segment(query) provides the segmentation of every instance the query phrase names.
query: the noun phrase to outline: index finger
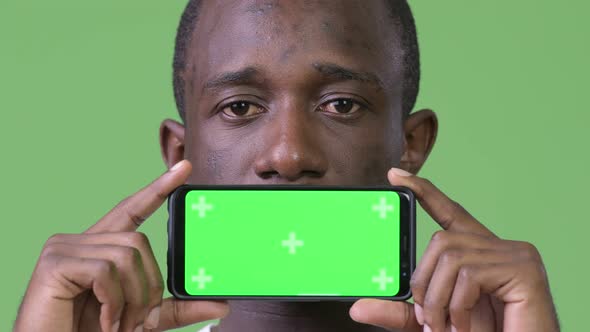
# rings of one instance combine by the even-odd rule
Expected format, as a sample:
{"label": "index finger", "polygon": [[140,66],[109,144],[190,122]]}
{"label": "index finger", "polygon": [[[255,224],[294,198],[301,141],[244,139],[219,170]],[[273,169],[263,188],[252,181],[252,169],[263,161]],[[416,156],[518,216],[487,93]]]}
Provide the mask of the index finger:
{"label": "index finger", "polygon": [[84,233],[119,232],[134,231],[153,213],[164,203],[170,193],[180,185],[184,184],[190,173],[192,168],[190,162],[183,160],[176,164],[165,173],[148,185],[133,195],[127,198],[121,202],[95,224]]}
{"label": "index finger", "polygon": [[453,231],[472,233],[488,236],[496,237],[492,232],[472,216],[459,204],[452,200],[437,188],[436,186],[426,179],[419,177],[400,169],[392,168],[388,173],[388,179],[392,185],[403,186],[407,187],[415,193],[416,197],[420,204],[424,209],[443,229]]}

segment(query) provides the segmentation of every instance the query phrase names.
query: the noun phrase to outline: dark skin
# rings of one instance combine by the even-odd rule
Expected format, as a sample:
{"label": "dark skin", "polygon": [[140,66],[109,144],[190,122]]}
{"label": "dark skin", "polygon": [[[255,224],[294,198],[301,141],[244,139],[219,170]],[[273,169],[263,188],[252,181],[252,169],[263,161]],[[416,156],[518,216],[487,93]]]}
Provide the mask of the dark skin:
{"label": "dark skin", "polygon": [[[195,170],[189,179],[190,183],[232,183],[265,184],[273,183],[356,184],[387,184],[385,175],[390,166],[399,164],[403,149],[401,99],[401,85],[393,83],[401,81],[400,67],[391,65],[394,54],[394,47],[395,35],[388,31],[378,34],[374,33],[380,25],[391,27],[387,17],[378,13],[382,6],[364,7],[352,4],[331,16],[309,3],[265,3],[235,6],[225,2],[213,3],[205,2],[190,49],[200,50],[191,54],[185,77],[188,82],[186,92],[186,138],[180,127],[165,123],[163,143],[184,144],[184,150],[178,151],[165,147],[165,157],[173,162],[183,157],[191,161]],[[335,114],[334,106],[325,103],[339,97],[359,101],[348,114]],[[252,103],[245,116],[238,117],[230,110],[221,111],[218,105],[238,101]],[[357,79],[346,79],[338,67],[359,73]],[[434,138],[433,134],[422,139],[423,148],[427,147]],[[217,23],[220,13],[232,18],[223,24]],[[434,115],[424,124],[434,127]],[[372,105],[360,110],[360,102]],[[375,45],[369,53],[364,44]],[[357,20],[370,22],[359,26]],[[351,32],[347,37],[342,37],[346,30]],[[178,142],[167,137],[174,134]],[[317,111],[323,104],[325,112]],[[376,21],[370,17],[382,17]],[[228,77],[236,81],[227,82]]]}
{"label": "dark skin", "polygon": [[[160,131],[163,157],[170,170],[142,190],[122,202],[83,234],[59,234],[49,239],[36,266],[14,327],[18,331],[139,331],[145,328],[161,331],[209,319],[224,317],[216,331],[380,331],[386,330],[415,331],[558,331],[557,322],[542,262],[536,249],[528,243],[500,239],[427,180],[415,176],[431,152],[437,132],[437,118],[431,110],[421,110],[404,117],[401,107],[402,81],[398,39],[381,1],[346,2],[328,1],[205,1],[193,39],[185,79],[186,124],[165,120]],[[413,190],[422,206],[442,228],[433,237],[411,280],[415,304],[363,298],[355,303],[329,302],[324,303],[237,301],[222,302],[162,300],[163,280],[146,236],[136,230],[164,201],[167,194],[182,183],[209,184],[237,184],[404,185]]]}

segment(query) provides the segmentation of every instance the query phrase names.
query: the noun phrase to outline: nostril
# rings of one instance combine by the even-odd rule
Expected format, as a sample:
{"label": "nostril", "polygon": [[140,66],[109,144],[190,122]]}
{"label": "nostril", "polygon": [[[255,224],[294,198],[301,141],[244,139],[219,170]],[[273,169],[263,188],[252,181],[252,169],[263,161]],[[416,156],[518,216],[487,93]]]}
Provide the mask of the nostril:
{"label": "nostril", "polygon": [[274,171],[264,171],[266,172],[262,172],[258,175],[263,179],[270,179],[274,177],[278,177],[280,176],[278,172]]}

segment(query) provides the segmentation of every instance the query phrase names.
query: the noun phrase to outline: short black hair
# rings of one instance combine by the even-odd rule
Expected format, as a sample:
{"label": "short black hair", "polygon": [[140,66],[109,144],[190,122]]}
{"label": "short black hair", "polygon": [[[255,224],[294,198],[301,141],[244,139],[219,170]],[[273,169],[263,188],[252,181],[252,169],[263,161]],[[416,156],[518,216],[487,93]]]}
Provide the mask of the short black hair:
{"label": "short black hair", "polygon": [[[395,28],[401,33],[402,62],[403,68],[402,109],[404,116],[410,113],[414,106],[418,95],[420,76],[420,60],[416,29],[414,18],[410,7],[406,0],[385,0],[390,10],[390,17],[393,21]],[[181,17],[176,36],[175,47],[173,62],[173,82],[174,96],[179,114],[184,122],[185,116],[185,109],[184,96],[185,82],[180,73],[185,70],[192,36],[195,30],[201,4],[202,0],[189,0]]]}

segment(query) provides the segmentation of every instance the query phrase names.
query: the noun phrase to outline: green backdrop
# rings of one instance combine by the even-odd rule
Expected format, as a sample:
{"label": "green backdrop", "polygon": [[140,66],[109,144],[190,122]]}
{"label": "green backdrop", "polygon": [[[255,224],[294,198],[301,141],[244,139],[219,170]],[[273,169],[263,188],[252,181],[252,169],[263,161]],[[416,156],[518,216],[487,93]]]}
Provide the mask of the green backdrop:
{"label": "green backdrop", "polygon": [[[503,238],[531,241],[543,254],[564,331],[585,331],[582,317],[586,314],[587,284],[590,220],[586,217],[588,174],[588,100],[589,54],[587,14],[590,6],[586,1],[510,0],[487,1],[412,1],[421,42],[423,78],[417,107],[432,107],[440,116],[440,136],[423,173]],[[45,239],[55,232],[81,232],[123,198],[165,170],[159,154],[157,131],[161,119],[176,116],[171,85],[171,62],[175,29],[185,1],[147,1],[1,0],[0,5],[0,96],[1,198],[0,220],[2,227],[1,258],[4,263],[0,301],[0,331],[9,330],[32,269]],[[161,209],[142,229],[149,236],[161,266],[165,266],[165,212]],[[436,225],[421,211],[418,216],[420,253],[423,249]]]}

